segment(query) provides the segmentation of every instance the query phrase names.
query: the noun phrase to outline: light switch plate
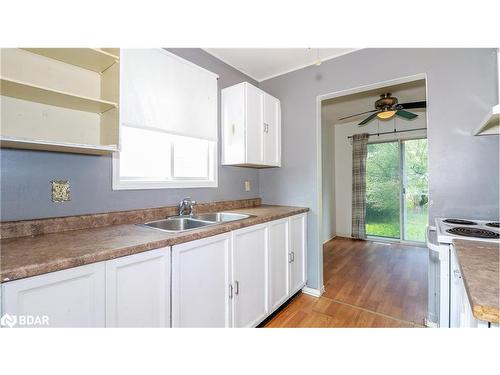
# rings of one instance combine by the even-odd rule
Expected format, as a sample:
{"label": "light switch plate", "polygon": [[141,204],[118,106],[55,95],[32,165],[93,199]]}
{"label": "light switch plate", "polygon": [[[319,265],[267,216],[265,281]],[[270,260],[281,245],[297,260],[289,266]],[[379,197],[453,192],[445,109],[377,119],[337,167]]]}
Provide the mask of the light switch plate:
{"label": "light switch plate", "polygon": [[64,202],[69,201],[71,200],[70,191],[70,182],[66,180],[53,180],[52,182],[51,180],[52,190],[52,201],[55,202]]}
{"label": "light switch plate", "polygon": [[251,189],[251,181],[245,181],[244,185],[245,187],[245,191],[250,191]]}

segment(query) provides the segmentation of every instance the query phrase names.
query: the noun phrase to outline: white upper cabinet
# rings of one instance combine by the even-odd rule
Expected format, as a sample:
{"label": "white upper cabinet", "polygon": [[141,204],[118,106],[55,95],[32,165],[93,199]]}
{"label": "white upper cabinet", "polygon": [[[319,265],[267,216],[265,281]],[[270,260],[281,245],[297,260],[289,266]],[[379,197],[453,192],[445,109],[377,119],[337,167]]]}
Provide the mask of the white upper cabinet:
{"label": "white upper cabinet", "polygon": [[222,89],[222,164],[240,166],[260,168],[281,166],[281,113],[279,100],[246,82]]}

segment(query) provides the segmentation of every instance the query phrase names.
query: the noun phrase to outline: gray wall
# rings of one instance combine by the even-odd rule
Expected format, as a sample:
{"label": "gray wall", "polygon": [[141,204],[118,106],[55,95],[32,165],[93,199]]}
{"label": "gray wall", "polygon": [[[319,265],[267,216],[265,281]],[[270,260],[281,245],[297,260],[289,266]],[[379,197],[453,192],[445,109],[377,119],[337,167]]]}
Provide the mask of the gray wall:
{"label": "gray wall", "polygon": [[318,206],[318,182],[316,124],[316,96],[420,73],[427,73],[428,97],[428,129],[430,198],[433,203],[430,208],[430,218],[441,216],[452,216],[497,219],[499,207],[499,136],[474,137],[470,134],[478,125],[492,105],[498,103],[496,53],[494,49],[365,49],[327,61],[319,66],[312,66],[262,82],[259,86],[281,100],[282,114],[282,168],[260,171],[260,193],[265,203],[292,204],[309,206],[312,211],[309,216],[308,235],[308,287],[320,288],[320,252]]}
{"label": "gray wall", "polygon": [[[1,165],[1,220],[15,220],[73,215],[171,205],[175,204],[184,197],[189,196],[199,201],[208,201],[259,197],[259,176],[256,170],[233,167],[219,167],[218,172],[219,186],[215,188],[183,189],[169,189],[112,191],[112,160],[110,156],[97,156],[31,151],[0,149]],[[215,73],[220,76],[218,83],[219,89],[244,81],[255,83],[252,79],[200,49],[170,49],[170,51]],[[52,203],[50,182],[54,179],[70,179],[72,200],[65,203]],[[244,180],[251,180],[252,189],[249,193],[244,191]]]}

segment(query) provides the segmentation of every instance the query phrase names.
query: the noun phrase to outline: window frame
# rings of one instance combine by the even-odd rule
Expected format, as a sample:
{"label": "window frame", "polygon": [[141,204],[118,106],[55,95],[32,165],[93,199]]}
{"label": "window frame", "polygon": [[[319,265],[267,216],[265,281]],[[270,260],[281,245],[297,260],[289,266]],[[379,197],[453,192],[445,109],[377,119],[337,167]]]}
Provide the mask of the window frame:
{"label": "window frame", "polygon": [[[174,162],[173,158],[174,146],[170,150],[172,157],[170,161],[171,165],[171,179],[162,181],[144,180],[122,180],[120,174],[120,154],[122,131],[119,132],[119,151],[112,153],[112,190],[137,190],[160,189],[183,188],[214,188],[218,187],[219,151],[219,104],[220,91],[217,86],[216,118],[217,130],[216,139],[208,142],[212,142],[209,158],[208,162],[209,174],[213,175],[213,179],[201,179],[197,177],[180,177],[174,178]],[[218,75],[181,57],[162,49],[162,51],[188,64],[215,76],[218,81]],[[124,124],[120,119],[119,124],[120,130],[123,126],[136,127],[153,131],[164,132],[166,131],[145,126],[139,127],[132,124]],[[167,132],[173,135],[177,135],[190,137],[183,134],[176,134],[173,132]],[[214,161],[211,162],[210,153]],[[123,85],[120,83],[120,92]],[[212,167],[214,172],[209,171]]]}

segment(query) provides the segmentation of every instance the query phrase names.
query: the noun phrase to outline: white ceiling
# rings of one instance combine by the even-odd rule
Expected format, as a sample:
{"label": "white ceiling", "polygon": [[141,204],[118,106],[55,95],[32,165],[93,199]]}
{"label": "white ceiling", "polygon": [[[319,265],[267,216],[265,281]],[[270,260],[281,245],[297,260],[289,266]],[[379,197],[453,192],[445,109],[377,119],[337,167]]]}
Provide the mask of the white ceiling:
{"label": "white ceiling", "polygon": [[[426,100],[426,90],[425,79],[406,83],[363,92],[340,97],[327,100],[322,103],[322,119],[328,123],[333,124],[344,124],[359,120],[359,122],[370,114],[366,114],[339,121],[338,119],[343,117],[362,112],[373,110],[375,101],[379,99],[381,94],[388,92],[392,93],[392,96],[397,98],[399,103],[422,101]],[[411,112],[422,112],[422,110],[408,110]]]}
{"label": "white ceiling", "polygon": [[292,71],[314,64],[319,59],[323,61],[357,50],[352,48],[280,48],[205,48],[204,50],[259,82]]}

